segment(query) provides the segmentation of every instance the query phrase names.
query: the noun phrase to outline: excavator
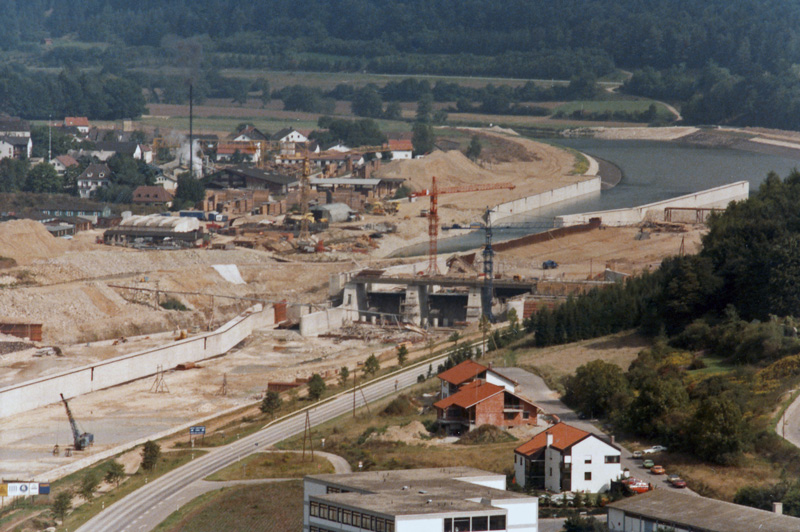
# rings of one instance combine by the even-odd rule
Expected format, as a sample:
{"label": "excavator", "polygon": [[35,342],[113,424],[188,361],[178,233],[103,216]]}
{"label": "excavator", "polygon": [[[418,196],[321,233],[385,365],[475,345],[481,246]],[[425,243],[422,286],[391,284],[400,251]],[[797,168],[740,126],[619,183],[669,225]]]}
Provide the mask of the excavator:
{"label": "excavator", "polygon": [[90,433],[86,432],[81,433],[77,423],[63,394],[60,394],[62,400],[65,406],[67,414],[71,427],[73,435],[73,446],[76,451],[81,451],[86,449],[94,443],[94,435]]}

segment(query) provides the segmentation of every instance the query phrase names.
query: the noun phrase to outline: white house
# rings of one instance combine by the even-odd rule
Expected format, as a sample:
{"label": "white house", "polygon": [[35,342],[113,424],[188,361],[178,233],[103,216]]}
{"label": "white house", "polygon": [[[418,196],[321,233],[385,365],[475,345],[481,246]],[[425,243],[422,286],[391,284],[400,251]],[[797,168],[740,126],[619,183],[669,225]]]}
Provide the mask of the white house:
{"label": "white house", "polygon": [[441,382],[441,398],[443,399],[459,391],[462,386],[471,382],[479,379],[491,384],[505,388],[508,392],[513,394],[516,390],[517,382],[498,373],[490,367],[484,366],[471,360],[467,360],[439,374],[438,377]]}
{"label": "white house", "polygon": [[365,530],[385,532],[444,532],[491,531],[538,532],[538,498],[515,492],[505,491],[506,476],[467,467],[450,468],[380,471],[335,475],[312,475],[304,478],[304,507],[303,532],[337,532]]}
{"label": "white house", "polygon": [[401,139],[396,140],[394,139],[389,139],[388,143],[389,151],[391,151],[393,160],[412,159],[413,145],[411,140]]}
{"label": "white house", "polygon": [[549,490],[553,492],[576,491],[595,493],[606,491],[610,488],[611,481],[619,479],[622,473],[620,464],[621,454],[620,448],[592,434],[561,422],[540,433],[528,442],[515,449],[515,480],[522,487]]}
{"label": "white house", "polygon": [[85,135],[89,133],[90,129],[90,123],[87,117],[65,117],[63,123],[63,127],[73,127],[77,129],[81,134]]}
{"label": "white house", "polygon": [[284,128],[279,131],[272,136],[272,139],[280,143],[290,143],[307,142],[308,138],[297,130],[292,128]]}
{"label": "white house", "polygon": [[74,158],[69,155],[59,155],[51,160],[49,164],[53,165],[59,175],[63,175],[68,168],[75,166],[79,164]]}
{"label": "white house", "polygon": [[94,163],[89,165],[77,179],[77,185],[79,194],[81,198],[89,198],[93,195],[95,191],[102,187],[107,186],[110,182],[111,170],[105,163]]}
{"label": "white house", "polygon": [[0,160],[7,158],[28,159],[32,156],[32,141],[30,137],[14,136],[0,136]]}

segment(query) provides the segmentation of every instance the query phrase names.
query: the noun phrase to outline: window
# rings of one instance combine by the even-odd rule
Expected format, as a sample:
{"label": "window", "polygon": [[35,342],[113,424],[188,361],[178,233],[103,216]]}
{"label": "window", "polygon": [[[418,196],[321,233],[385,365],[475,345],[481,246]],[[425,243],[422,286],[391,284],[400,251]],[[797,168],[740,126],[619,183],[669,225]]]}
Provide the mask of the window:
{"label": "window", "polygon": [[352,512],[349,510],[343,510],[342,513],[342,517],[341,522],[345,524],[351,524],[352,516]]}
{"label": "window", "polygon": [[587,481],[591,481],[592,479],[592,473],[590,472],[585,472],[584,475],[584,480]]}
{"label": "window", "polygon": [[620,455],[608,455],[606,456],[605,457],[605,463],[608,464],[616,463],[620,463]]}
{"label": "window", "polygon": [[526,411],[524,411],[523,414],[523,419],[529,419],[530,417],[530,412]]}
{"label": "window", "polygon": [[444,520],[444,524],[443,531],[446,532],[452,532],[453,520],[452,518],[445,518]]}
{"label": "window", "polygon": [[453,524],[453,532],[470,532],[470,517],[464,517],[462,518],[455,518]]}
{"label": "window", "polygon": [[513,420],[516,416],[517,415],[513,412],[508,412],[504,413],[504,419],[507,420]]}
{"label": "window", "polygon": [[585,455],[585,464],[591,464],[592,462],[592,456],[590,455]]}
{"label": "window", "polygon": [[361,514],[357,512],[353,512],[352,517],[352,525],[355,527],[361,527]]}
{"label": "window", "polygon": [[319,517],[319,503],[315,502],[311,502],[310,505],[310,515],[313,517]]}
{"label": "window", "polygon": [[488,530],[488,516],[483,516],[479,517],[472,517],[472,531],[477,532],[482,532]]}
{"label": "window", "polygon": [[500,515],[498,516],[490,516],[489,527],[490,530],[506,530],[506,515]]}
{"label": "window", "polygon": [[340,493],[341,491],[340,489],[335,487],[329,486],[327,486],[326,491],[326,493]]}

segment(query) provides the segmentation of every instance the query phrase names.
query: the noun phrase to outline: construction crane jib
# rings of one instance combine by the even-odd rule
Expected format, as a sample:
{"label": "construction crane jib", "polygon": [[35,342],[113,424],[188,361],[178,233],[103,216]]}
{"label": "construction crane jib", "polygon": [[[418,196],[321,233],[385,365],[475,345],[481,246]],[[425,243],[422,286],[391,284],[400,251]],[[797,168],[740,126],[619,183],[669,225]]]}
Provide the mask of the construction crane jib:
{"label": "construction crane jib", "polygon": [[431,188],[418,192],[412,194],[412,197],[422,197],[426,196],[430,197],[430,207],[428,215],[429,225],[428,233],[429,235],[429,259],[425,274],[431,276],[440,274],[437,263],[438,247],[438,230],[439,226],[438,207],[438,196],[446,194],[461,193],[505,189],[511,190],[515,188],[515,185],[511,183],[483,184],[438,188],[435,175],[432,179]]}

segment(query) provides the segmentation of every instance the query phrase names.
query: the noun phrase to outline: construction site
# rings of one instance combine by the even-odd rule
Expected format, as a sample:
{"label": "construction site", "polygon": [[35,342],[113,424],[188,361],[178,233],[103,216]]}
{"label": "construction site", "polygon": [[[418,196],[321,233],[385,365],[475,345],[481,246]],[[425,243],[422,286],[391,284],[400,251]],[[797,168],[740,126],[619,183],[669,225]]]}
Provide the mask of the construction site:
{"label": "construction site", "polygon": [[[562,194],[585,194],[600,184],[595,163],[585,174],[575,175],[576,154],[495,130],[486,132],[513,146],[513,161],[491,156],[480,166],[456,151],[436,152],[423,159],[398,161],[382,166],[388,177],[401,178],[413,192],[394,209],[358,213],[357,220],[329,221],[317,231],[301,219],[296,232],[271,230],[268,216],[245,216],[229,222],[229,231],[206,230],[209,236],[202,248],[157,249],[105,244],[102,229],[84,231],[67,240],[55,238],[39,222],[20,220],[0,224],[0,253],[9,265],[0,275],[0,400],[4,431],[0,431],[0,477],[51,480],[66,473],[82,457],[96,455],[206,419],[211,429],[215,415],[258,402],[269,389],[290,393],[315,373],[335,381],[342,366],[354,371],[372,354],[393,365],[398,344],[410,345],[412,357],[424,353],[427,345],[444,341],[455,331],[476,331],[482,315],[502,322],[510,309],[525,318],[542,304],[553,305],[572,295],[657,266],[667,256],[696,252],[704,229],[702,212],[685,222],[652,218],[623,227],[609,227],[599,217],[510,242],[491,242],[491,226],[503,224],[486,211],[560,200]],[[487,237],[483,247],[447,257],[436,251],[442,225],[476,225]],[[428,242],[427,256],[387,259],[394,250],[411,242]],[[94,437],[90,447],[78,451],[83,434]]]}

